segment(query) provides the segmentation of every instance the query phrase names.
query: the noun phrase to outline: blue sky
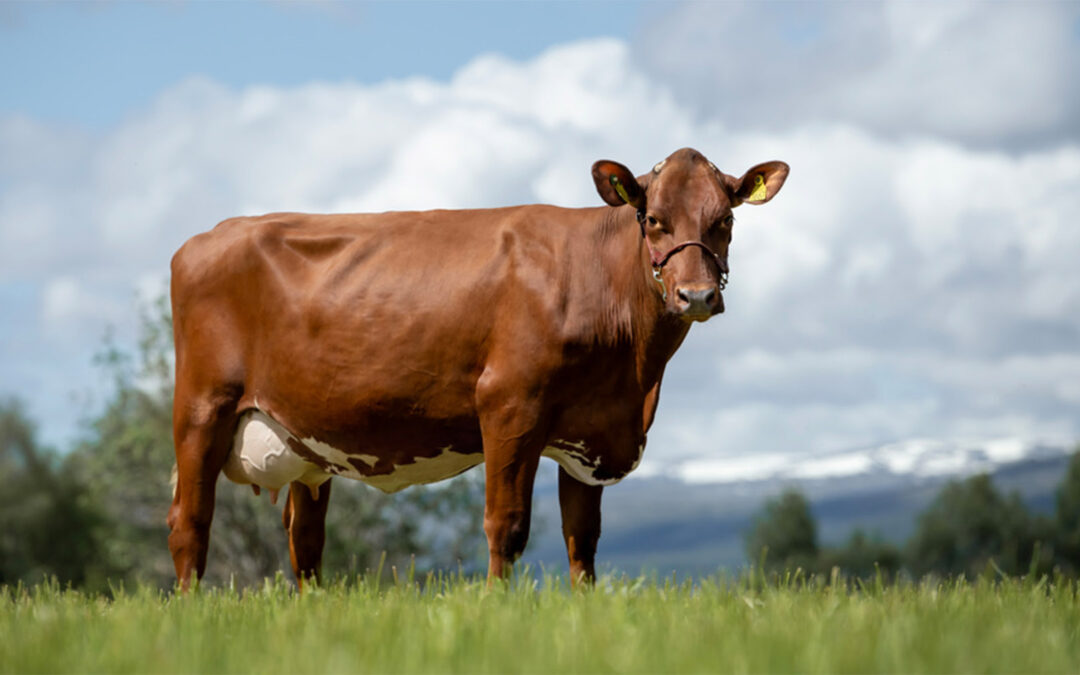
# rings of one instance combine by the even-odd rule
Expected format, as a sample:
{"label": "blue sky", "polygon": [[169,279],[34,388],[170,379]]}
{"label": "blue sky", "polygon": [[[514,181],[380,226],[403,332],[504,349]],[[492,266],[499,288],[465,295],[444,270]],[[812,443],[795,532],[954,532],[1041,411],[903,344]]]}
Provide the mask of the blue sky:
{"label": "blue sky", "polygon": [[168,258],[185,239],[229,216],[279,210],[340,211],[489,206],[531,202],[598,205],[587,168],[599,157],[614,158],[642,170],[683,145],[696,147],[733,175],[765,159],[784,159],[794,167],[782,194],[762,208],[740,207],[725,315],[695,328],[668,370],[660,412],[641,470],[690,477],[733,475],[748,465],[929,440],[941,444],[1073,443],[1080,438],[1080,231],[1073,215],[1080,210],[1080,4],[1072,3],[731,3],[2,3],[0,12],[0,393],[23,396],[48,441],[64,447],[105,392],[91,360],[107,330],[132,345],[139,298],[155,297],[167,285]]}
{"label": "blue sky", "polygon": [[351,81],[368,83],[419,75],[443,80],[480,53],[494,52],[516,59],[531,58],[553,44],[600,36],[629,38],[650,9],[636,0],[617,2],[376,2],[372,3],[216,2],[130,2],[4,3],[0,8],[0,62],[7,64],[0,72],[0,113],[101,127],[118,123],[129,111],[147,105],[157,92],[191,75],[204,75],[233,88],[257,83],[291,87],[313,81]]}

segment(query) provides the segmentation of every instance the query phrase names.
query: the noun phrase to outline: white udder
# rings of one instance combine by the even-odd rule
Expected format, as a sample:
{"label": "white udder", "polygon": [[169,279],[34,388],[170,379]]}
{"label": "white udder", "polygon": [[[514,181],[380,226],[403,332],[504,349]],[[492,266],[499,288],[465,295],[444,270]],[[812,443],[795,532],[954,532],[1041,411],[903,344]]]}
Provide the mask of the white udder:
{"label": "white udder", "polygon": [[245,413],[240,419],[233,440],[233,446],[224,466],[224,473],[233,483],[252,484],[271,490],[278,490],[294,480],[312,487],[322,485],[330,476],[289,449],[288,440],[292,435],[283,426],[261,411],[255,410]]}
{"label": "white udder", "polygon": [[[350,454],[313,438],[298,439],[283,426],[261,410],[252,410],[243,414],[237,427],[232,448],[224,468],[225,476],[236,483],[251,484],[276,491],[294,480],[315,488],[335,474],[362,481],[385,492],[395,492],[412,485],[436,482],[456,475],[482,462],[482,453],[455,453],[451,446],[444,446],[434,457],[419,457],[409,463],[394,466],[390,472],[369,475],[361,472],[350,460],[357,460],[373,469],[379,458],[368,454]],[[300,443],[329,464],[327,472],[300,456],[289,447],[290,438],[294,443]]]}

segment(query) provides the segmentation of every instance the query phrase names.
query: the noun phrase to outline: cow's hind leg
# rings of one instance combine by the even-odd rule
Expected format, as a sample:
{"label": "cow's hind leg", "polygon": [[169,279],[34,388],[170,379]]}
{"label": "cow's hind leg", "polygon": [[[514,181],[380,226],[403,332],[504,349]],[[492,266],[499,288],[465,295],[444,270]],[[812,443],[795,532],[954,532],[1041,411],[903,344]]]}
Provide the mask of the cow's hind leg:
{"label": "cow's hind leg", "polygon": [[321,562],[325,539],[325,521],[330,495],[331,480],[328,480],[316,489],[316,497],[308,486],[298,482],[291,482],[287,500],[283,512],[283,523],[288,534],[291,563],[298,586],[302,589],[305,579],[315,579],[316,583],[321,580]]}
{"label": "cow's hind leg", "polygon": [[211,522],[213,516],[216,482],[231,448],[232,438],[236,423],[236,394],[228,393],[200,397],[188,396],[178,387],[174,408],[174,437],[177,461],[177,482],[167,524],[171,530],[168,541],[181,589],[188,590],[193,576],[201,578],[205,572]]}

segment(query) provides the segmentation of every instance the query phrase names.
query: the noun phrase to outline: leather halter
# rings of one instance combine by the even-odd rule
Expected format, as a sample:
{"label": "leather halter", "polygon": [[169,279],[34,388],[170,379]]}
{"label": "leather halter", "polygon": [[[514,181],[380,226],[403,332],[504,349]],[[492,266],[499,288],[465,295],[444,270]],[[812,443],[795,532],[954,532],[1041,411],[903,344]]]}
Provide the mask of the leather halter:
{"label": "leather halter", "polygon": [[[650,246],[646,237],[645,226],[645,213],[644,209],[639,209],[636,214],[642,236],[649,251],[651,263],[653,268],[653,277],[664,286],[659,274],[663,268],[675,254],[689,247],[698,247],[706,253],[706,258],[713,261],[719,271],[718,290],[723,291],[726,287],[730,270],[726,260],[711,250],[707,245],[700,241],[690,240],[679,243],[663,254],[655,250]],[[666,287],[664,293],[666,299]]]}

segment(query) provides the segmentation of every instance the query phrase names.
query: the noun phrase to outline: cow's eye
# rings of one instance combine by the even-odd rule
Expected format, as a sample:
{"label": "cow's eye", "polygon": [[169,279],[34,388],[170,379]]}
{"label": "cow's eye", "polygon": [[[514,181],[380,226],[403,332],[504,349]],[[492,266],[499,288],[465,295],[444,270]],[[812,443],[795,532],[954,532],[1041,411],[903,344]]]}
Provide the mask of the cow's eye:
{"label": "cow's eye", "polygon": [[650,215],[647,218],[649,225],[654,227],[658,225],[658,221],[655,217]]}
{"label": "cow's eye", "polygon": [[730,231],[734,222],[733,216],[729,214],[729,215],[723,217],[714,222],[712,229]]}

